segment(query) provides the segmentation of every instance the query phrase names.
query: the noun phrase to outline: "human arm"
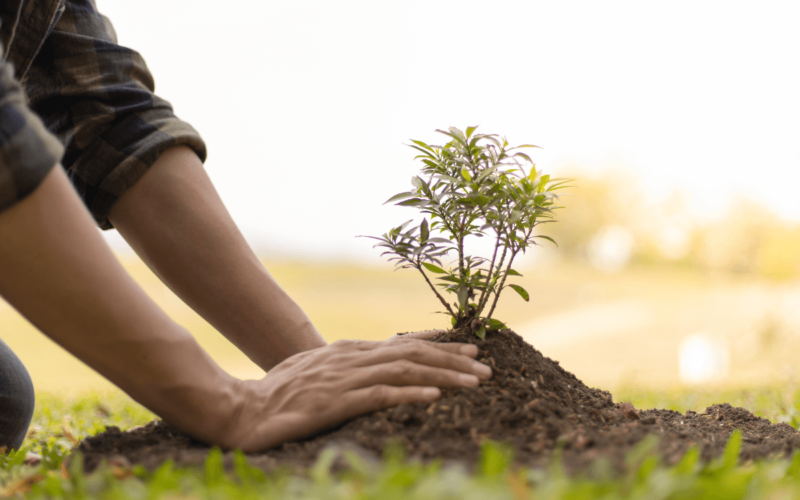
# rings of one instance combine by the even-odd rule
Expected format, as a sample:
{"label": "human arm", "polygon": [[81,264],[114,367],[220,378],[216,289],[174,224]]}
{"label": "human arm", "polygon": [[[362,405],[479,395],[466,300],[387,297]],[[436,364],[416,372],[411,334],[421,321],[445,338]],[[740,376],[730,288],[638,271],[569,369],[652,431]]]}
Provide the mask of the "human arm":
{"label": "human arm", "polygon": [[128,276],[105,244],[61,168],[56,166],[30,195],[0,214],[0,294],[33,324],[56,342],[165,419],[203,439],[213,439],[213,426],[223,425],[226,415],[216,412],[220,405],[235,404],[237,381],[225,373],[199,346],[191,335],[167,317]]}
{"label": "human arm", "polygon": [[61,168],[54,168],[32,194],[0,213],[0,295],[48,336],[168,422],[199,439],[213,444],[255,450],[315,432],[363,412],[405,402],[430,401],[439,397],[439,391],[431,386],[468,387],[479,383],[474,374],[487,379],[489,369],[471,359],[477,355],[476,347],[456,344],[436,346],[423,340],[403,339],[376,343],[344,342],[298,354],[277,366],[264,380],[243,382],[228,375],[200,348],[191,335],[167,317],[128,276],[103,241],[84,206],[73,191]]}
{"label": "human arm", "polygon": [[196,154],[185,145],[167,149],[137,183],[127,190],[111,208],[109,219],[125,239],[154,272],[181,298],[265,371],[294,354],[322,346],[326,344],[306,315],[272,278],[250,248],[225,208]]}

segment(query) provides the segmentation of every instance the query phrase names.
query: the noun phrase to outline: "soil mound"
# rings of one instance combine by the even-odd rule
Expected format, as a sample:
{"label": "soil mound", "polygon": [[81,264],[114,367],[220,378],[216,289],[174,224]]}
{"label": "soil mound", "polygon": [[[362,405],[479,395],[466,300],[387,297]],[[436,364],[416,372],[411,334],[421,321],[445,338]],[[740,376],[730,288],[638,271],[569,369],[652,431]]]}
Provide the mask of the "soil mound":
{"label": "soil mound", "polygon": [[[433,404],[404,405],[355,418],[338,428],[305,440],[290,442],[276,448],[247,456],[251,464],[271,471],[279,466],[306,467],[312,465],[325,447],[355,451],[368,460],[377,460],[388,443],[400,443],[409,455],[427,461],[436,458],[459,462],[471,469],[480,454],[480,442],[486,438],[508,443],[514,448],[517,463],[528,466],[546,465],[556,448],[562,445],[564,467],[571,472],[583,470],[597,458],[606,458],[618,470],[624,470],[624,456],[649,433],[660,437],[658,448],[666,463],[676,463],[693,443],[700,447],[702,458],[707,460],[721,454],[730,435],[737,428],[743,432],[742,461],[778,454],[787,456],[800,445],[800,434],[787,424],[774,424],[743,409],[724,404],[711,406],[703,413],[688,411],[685,415],[671,410],[637,410],[629,403],[614,403],[610,393],[589,387],[509,330],[489,334],[484,342],[473,335],[457,331],[445,333],[433,341],[474,343],[480,347],[479,360],[492,366],[495,376],[475,389],[445,389],[441,399]],[[140,464],[152,470],[169,458],[179,465],[202,464],[210,448],[160,421],[155,421],[145,426],[124,432],[111,426],[102,434],[84,440],[77,448],[83,453],[86,470],[92,470],[104,459]],[[232,462],[232,453],[226,452],[224,460],[229,466]]]}

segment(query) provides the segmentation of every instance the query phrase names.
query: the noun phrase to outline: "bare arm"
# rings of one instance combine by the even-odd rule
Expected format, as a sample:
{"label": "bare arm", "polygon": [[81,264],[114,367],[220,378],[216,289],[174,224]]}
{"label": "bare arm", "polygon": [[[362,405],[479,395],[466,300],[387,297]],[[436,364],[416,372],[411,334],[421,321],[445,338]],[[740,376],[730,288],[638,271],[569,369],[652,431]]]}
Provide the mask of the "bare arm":
{"label": "bare arm", "polygon": [[162,280],[191,307],[228,338],[265,371],[294,354],[326,345],[324,341],[305,314],[272,278],[245,241],[223,204],[195,153],[187,147],[179,146],[167,150],[142,178],[117,201],[110,212],[109,219],[137,253]]}
{"label": "bare arm", "polygon": [[224,426],[227,415],[217,413],[222,405],[236,405],[236,386],[239,382],[228,375],[200,348],[191,335],[161,312],[127,274],[105,244],[86,210],[61,169],[57,166],[32,194],[0,215],[0,294],[37,327],[55,341],[124,390],[134,398],[170,422],[202,439],[214,440],[214,426]]}
{"label": "bare arm", "polygon": [[345,341],[295,355],[278,365],[264,380],[243,382],[228,376],[199,346],[189,334],[169,319],[127,275],[103,241],[89,215],[60,168],[55,168],[32,194],[0,214],[0,295],[47,335],[173,425],[208,443],[257,451],[294,438],[306,436],[361,413],[406,402],[433,401],[441,395],[434,386],[472,387],[491,375],[489,368],[471,359],[478,355],[476,346],[459,344],[436,345],[416,339],[395,339],[384,342]]}

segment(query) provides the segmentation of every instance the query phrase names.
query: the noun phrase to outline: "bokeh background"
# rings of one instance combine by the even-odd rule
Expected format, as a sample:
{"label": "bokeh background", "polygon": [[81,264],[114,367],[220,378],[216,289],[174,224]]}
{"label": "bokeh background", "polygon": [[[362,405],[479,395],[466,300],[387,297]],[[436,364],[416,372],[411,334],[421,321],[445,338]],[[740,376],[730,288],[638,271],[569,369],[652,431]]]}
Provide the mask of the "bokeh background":
{"label": "bokeh background", "polygon": [[[535,143],[538,168],[574,180],[556,224],[543,226],[560,246],[534,248],[519,267],[532,301],[508,295],[495,313],[528,341],[589,384],[603,388],[744,387],[795,383],[800,365],[800,117],[800,71],[795,63],[800,34],[794,25],[800,10],[794,2],[672,2],[667,5],[638,2],[417,1],[395,2],[248,2],[96,0],[116,28],[121,43],[142,53],[155,77],[158,93],[203,134],[209,146],[208,171],[237,222],[272,274],[307,312],[328,341],[344,338],[383,339],[394,333],[447,326],[425,284],[411,272],[393,271],[361,235],[376,235],[415,215],[411,209],[380,205],[390,196],[406,189],[417,169],[408,139],[439,142],[438,127],[480,125],[480,131],[502,134],[512,143]],[[62,393],[107,388],[110,384],[34,329],[9,306],[0,301],[0,335],[27,364],[38,390]],[[256,378],[264,374],[160,283],[113,231],[105,238],[137,281],[172,317],[190,330],[222,366],[239,377]]]}

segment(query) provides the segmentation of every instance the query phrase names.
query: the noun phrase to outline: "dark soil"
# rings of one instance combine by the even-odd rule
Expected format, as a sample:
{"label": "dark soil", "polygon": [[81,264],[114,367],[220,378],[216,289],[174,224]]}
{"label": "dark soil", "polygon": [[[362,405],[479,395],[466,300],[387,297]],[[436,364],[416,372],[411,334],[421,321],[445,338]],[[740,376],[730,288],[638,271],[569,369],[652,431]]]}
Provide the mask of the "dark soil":
{"label": "dark soil", "polygon": [[[787,424],[774,424],[743,409],[724,404],[711,406],[703,413],[688,411],[685,415],[671,410],[637,410],[629,403],[614,403],[610,393],[589,387],[509,330],[488,334],[485,341],[464,332],[446,332],[435,341],[475,342],[481,350],[478,359],[494,368],[494,378],[474,389],[446,389],[438,402],[428,405],[403,405],[356,418],[335,429],[305,440],[293,442],[248,457],[250,464],[270,470],[283,466],[307,467],[313,464],[321,451],[329,446],[356,451],[368,460],[377,460],[386,445],[393,442],[403,444],[408,455],[426,461],[439,458],[473,467],[479,455],[481,440],[488,439],[509,443],[514,449],[517,464],[529,466],[546,466],[558,444],[563,444],[563,464],[569,472],[584,470],[596,459],[604,456],[619,472],[625,469],[625,455],[649,433],[660,437],[658,449],[666,463],[675,464],[692,444],[699,445],[704,460],[719,456],[734,429],[741,429],[743,436],[741,462],[773,455],[787,456],[800,445],[800,434]],[[202,464],[210,448],[160,421],[155,421],[145,426],[124,432],[111,426],[102,434],[84,440],[79,446],[88,471],[94,468],[104,459],[140,465],[152,470],[169,458],[180,465]],[[232,454],[227,451],[224,461],[232,463]]]}

